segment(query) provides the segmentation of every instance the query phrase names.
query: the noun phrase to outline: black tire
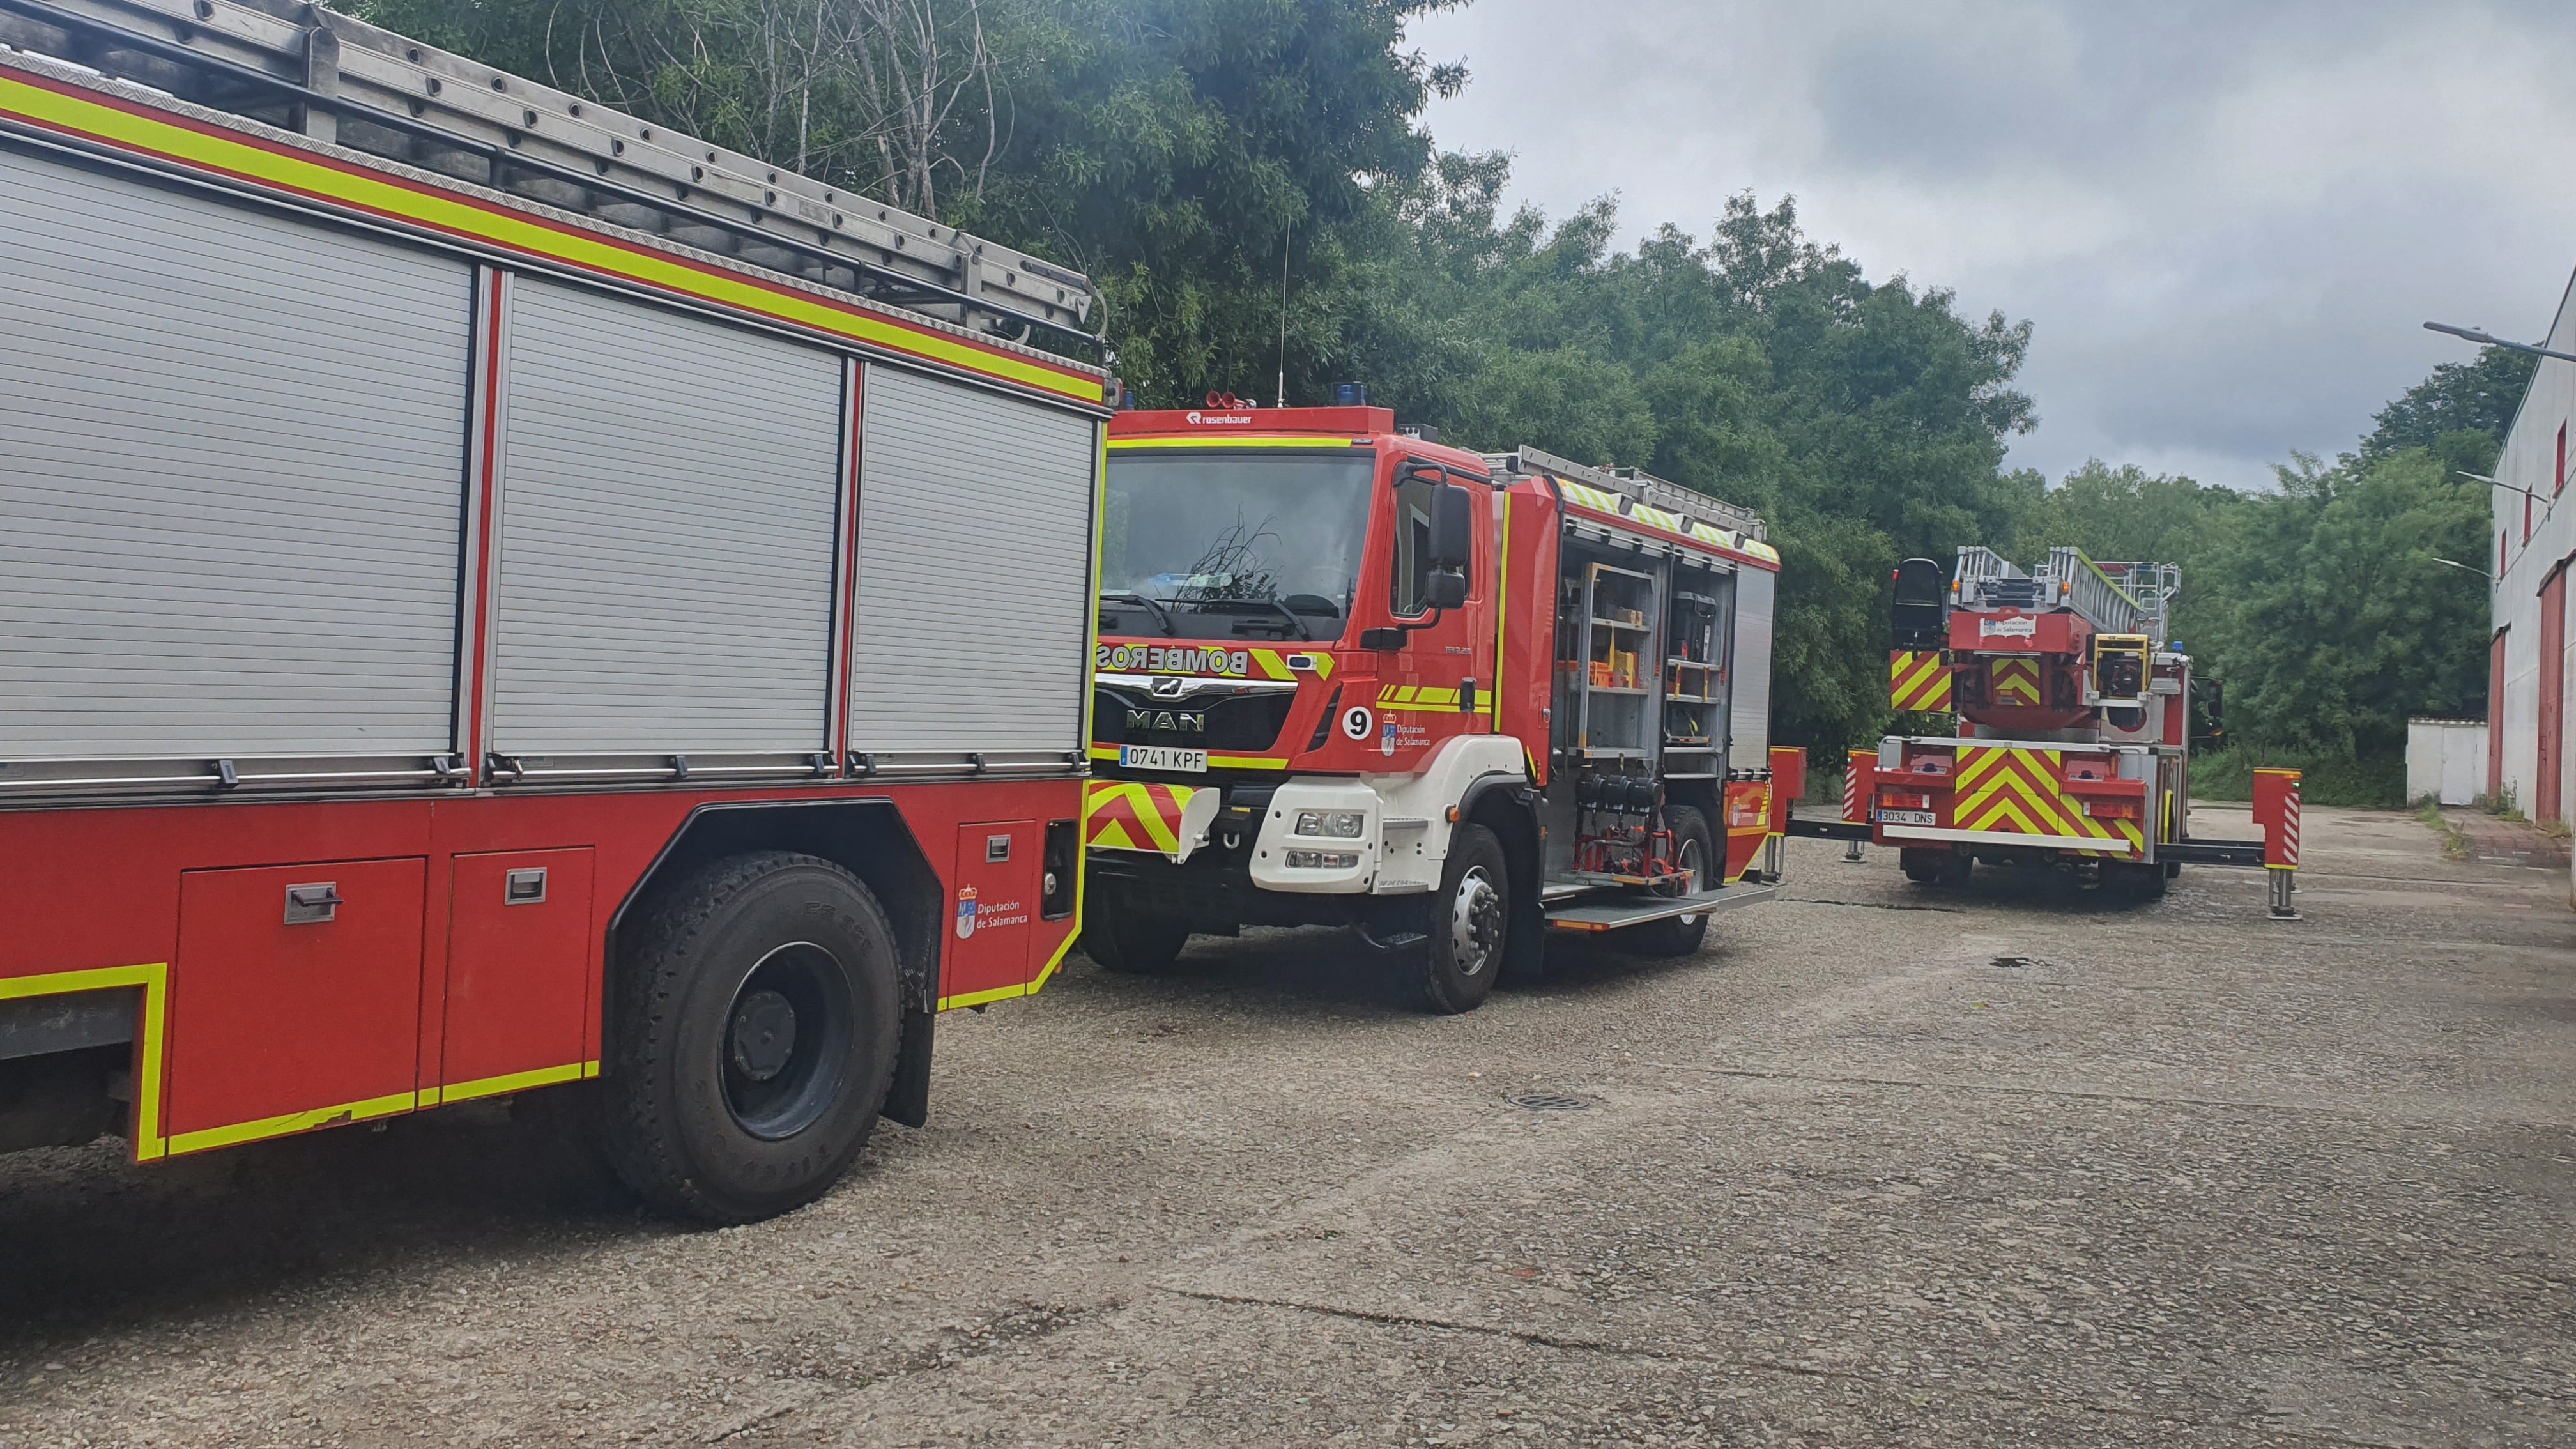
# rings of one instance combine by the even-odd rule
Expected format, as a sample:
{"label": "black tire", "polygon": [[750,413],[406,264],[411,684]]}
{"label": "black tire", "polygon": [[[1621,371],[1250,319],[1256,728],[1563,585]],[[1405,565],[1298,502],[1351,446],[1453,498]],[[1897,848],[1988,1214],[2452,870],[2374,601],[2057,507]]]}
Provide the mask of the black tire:
{"label": "black tire", "polygon": [[886,1098],[896,1060],[901,1015],[899,958],[892,932],[874,895],[843,868],[814,856],[764,851],[713,862],[659,895],[632,931],[616,985],[603,1115],[609,1157],[623,1181],[659,1210],[713,1224],[743,1223],[772,1216],[817,1199],[839,1179],[862,1149]]}
{"label": "black tire", "polygon": [[[1723,879],[1724,860],[1715,853],[1713,838],[1704,814],[1692,806],[1671,806],[1666,812],[1669,831],[1675,836],[1677,863],[1695,872],[1688,889],[1694,892],[1710,888],[1710,882]],[[1704,914],[1670,917],[1636,926],[1622,933],[1622,943],[1641,954],[1664,957],[1685,957],[1701,950],[1711,918]]]}
{"label": "black tire", "polygon": [[1174,969],[1191,933],[1184,923],[1136,910],[1109,891],[1093,902],[1083,925],[1082,948],[1093,961],[1112,973],[1131,975],[1161,975]]}
{"label": "black tire", "polygon": [[1901,848],[1899,856],[1901,870],[1908,880],[1918,885],[1933,886],[1939,883],[1941,867],[1940,857],[1949,853]]}
{"label": "black tire", "polygon": [[2102,865],[2103,885],[2107,891],[2128,900],[2143,902],[2159,900],[2166,896],[2169,884],[2167,862],[2148,863],[2105,861]]}
{"label": "black tire", "polygon": [[1430,901],[1429,942],[1422,961],[1421,994],[1425,1008],[1444,1015],[1472,1011],[1486,999],[1502,969],[1511,911],[1508,859],[1496,835],[1483,825],[1460,824],[1453,833],[1439,891]]}
{"label": "black tire", "polygon": [[1939,861],[1934,883],[1946,889],[1955,890],[1965,889],[1971,882],[1975,864],[1974,856],[1953,851]]}

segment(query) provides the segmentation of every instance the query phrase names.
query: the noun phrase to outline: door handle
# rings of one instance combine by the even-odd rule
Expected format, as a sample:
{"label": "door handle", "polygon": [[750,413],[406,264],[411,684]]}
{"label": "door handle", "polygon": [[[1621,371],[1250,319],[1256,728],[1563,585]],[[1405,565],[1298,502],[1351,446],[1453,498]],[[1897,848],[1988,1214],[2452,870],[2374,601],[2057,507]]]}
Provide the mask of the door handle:
{"label": "door handle", "polygon": [[1460,691],[1460,709],[1462,713],[1476,713],[1478,708],[1477,701],[1478,684],[1474,678],[1462,679]]}

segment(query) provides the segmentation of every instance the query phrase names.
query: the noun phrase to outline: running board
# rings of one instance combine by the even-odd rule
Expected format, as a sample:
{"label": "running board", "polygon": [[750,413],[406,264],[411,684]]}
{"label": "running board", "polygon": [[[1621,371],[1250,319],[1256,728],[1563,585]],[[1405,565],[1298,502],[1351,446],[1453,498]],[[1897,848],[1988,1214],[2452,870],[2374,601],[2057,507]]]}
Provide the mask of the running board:
{"label": "running board", "polygon": [[1592,932],[1602,932],[1678,916],[1713,913],[1762,902],[1778,895],[1778,886],[1741,884],[1686,896],[1627,899],[1550,909],[1547,913],[1548,925],[1553,929]]}
{"label": "running board", "polygon": [[2264,841],[2227,841],[2195,839],[2178,842],[2159,842],[2154,846],[2157,859],[2204,865],[2258,867],[2266,865]]}

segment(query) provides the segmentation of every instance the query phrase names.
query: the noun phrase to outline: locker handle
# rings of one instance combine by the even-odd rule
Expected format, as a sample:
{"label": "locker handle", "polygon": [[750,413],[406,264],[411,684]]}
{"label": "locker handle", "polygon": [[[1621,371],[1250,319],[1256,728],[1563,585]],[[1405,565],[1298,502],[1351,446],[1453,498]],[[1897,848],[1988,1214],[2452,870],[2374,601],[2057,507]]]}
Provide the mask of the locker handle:
{"label": "locker handle", "polygon": [[337,890],[335,882],[291,884],[285,890],[284,924],[316,924],[334,921],[338,907],[346,903]]}

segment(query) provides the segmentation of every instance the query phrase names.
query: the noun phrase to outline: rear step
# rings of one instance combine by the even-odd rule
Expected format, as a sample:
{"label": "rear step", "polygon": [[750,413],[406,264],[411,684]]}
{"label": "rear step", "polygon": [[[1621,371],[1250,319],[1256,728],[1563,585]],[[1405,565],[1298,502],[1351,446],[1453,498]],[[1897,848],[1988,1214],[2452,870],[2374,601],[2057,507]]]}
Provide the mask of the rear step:
{"label": "rear step", "polygon": [[1740,884],[1681,897],[1662,897],[1630,900],[1626,899],[1548,909],[1547,922],[1552,929],[1594,932],[1607,931],[1678,916],[1718,912],[1761,902],[1777,895],[1779,886],[1767,884]]}

